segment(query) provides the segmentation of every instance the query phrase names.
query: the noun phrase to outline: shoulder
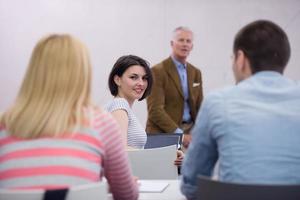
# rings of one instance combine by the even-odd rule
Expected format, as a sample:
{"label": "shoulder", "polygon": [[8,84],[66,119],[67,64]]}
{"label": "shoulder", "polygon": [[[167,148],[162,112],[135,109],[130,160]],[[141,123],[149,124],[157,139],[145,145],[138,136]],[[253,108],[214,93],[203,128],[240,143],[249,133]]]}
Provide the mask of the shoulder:
{"label": "shoulder", "polygon": [[[118,126],[117,122],[116,121],[110,113],[103,109],[98,107],[99,108],[90,109],[89,111],[91,118],[91,126],[90,128],[97,130],[97,133],[101,133],[101,135],[106,135],[107,133],[105,132],[114,132],[117,130]],[[107,131],[107,127],[110,127],[110,131]]]}
{"label": "shoulder", "polygon": [[210,92],[206,95],[202,103],[203,107],[206,107],[210,109],[208,110],[212,110],[219,109],[226,104],[227,101],[234,97],[237,90],[236,86],[228,86],[228,87]]}
{"label": "shoulder", "polygon": [[105,123],[106,122],[110,123],[114,123],[115,120],[114,120],[113,116],[109,112],[104,109],[99,107],[95,107],[94,109],[93,107],[92,114],[95,122],[96,121]]}
{"label": "shoulder", "polygon": [[190,63],[189,64],[188,62],[187,67],[191,69],[190,70],[194,72],[194,73],[201,74],[201,73],[200,69]]}
{"label": "shoulder", "polygon": [[172,61],[170,57],[167,58],[163,60],[159,63],[155,65],[150,69],[153,71],[165,71],[168,66],[172,65]]}
{"label": "shoulder", "polygon": [[118,110],[124,110],[128,112],[130,109],[129,105],[126,99],[122,98],[115,98],[107,104],[106,103],[105,108],[108,112],[112,112]]}
{"label": "shoulder", "polygon": [[227,86],[221,89],[217,89],[214,91],[208,93],[207,97],[210,98],[226,98],[231,95],[237,91],[237,86],[235,85],[233,86]]}

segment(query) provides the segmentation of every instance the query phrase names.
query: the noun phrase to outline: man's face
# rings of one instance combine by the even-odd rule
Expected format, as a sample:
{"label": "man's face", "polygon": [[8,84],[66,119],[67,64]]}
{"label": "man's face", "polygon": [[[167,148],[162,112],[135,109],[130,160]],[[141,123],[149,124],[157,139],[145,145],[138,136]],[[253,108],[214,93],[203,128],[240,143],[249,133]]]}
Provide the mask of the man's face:
{"label": "man's face", "polygon": [[191,31],[178,30],[174,35],[174,36],[171,42],[172,52],[172,54],[176,59],[180,61],[185,62],[189,54],[193,47],[193,35]]}

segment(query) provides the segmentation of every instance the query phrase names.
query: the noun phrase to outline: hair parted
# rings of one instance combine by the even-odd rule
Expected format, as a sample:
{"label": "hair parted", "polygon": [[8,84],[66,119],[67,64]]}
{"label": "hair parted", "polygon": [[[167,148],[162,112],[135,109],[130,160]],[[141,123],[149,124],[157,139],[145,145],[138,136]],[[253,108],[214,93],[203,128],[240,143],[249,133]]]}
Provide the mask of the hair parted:
{"label": "hair parted", "polygon": [[140,101],[147,97],[150,94],[152,86],[153,80],[152,74],[149,65],[147,61],[137,56],[133,55],[126,55],[119,58],[114,65],[110,73],[108,81],[108,85],[111,93],[113,96],[117,96],[118,92],[118,87],[115,82],[114,80],[114,76],[116,75],[120,77],[121,77],[126,70],[130,67],[136,65],[138,65],[144,68],[146,72],[146,77],[148,84],[146,89],[143,95],[139,100]]}
{"label": "hair parted", "polygon": [[53,34],[41,39],[36,45],[34,49],[21,87],[13,106],[1,116],[1,123],[4,124],[10,134],[20,138],[36,138],[44,136],[60,136],[80,124],[84,118],[83,108],[90,105],[91,79],[91,65],[88,51],[85,46],[80,41],[69,35],[65,34]]}

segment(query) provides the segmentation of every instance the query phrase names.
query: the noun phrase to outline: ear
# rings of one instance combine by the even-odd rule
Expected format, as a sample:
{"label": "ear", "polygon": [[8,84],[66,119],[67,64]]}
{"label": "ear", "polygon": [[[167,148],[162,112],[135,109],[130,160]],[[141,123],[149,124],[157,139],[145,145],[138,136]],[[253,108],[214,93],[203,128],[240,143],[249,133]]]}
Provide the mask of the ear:
{"label": "ear", "polygon": [[172,39],[170,42],[170,46],[173,47],[174,43],[174,41]]}
{"label": "ear", "polygon": [[117,75],[114,76],[114,81],[117,86],[120,86],[121,85],[120,81],[121,83],[120,79],[121,78]]}
{"label": "ear", "polygon": [[252,74],[252,69],[251,71],[250,63],[248,58],[244,52],[245,51],[239,50],[238,50],[236,54],[236,65],[239,71],[243,73],[244,75],[249,76]]}
{"label": "ear", "polygon": [[243,51],[242,50],[238,50],[236,53],[235,57],[235,61],[236,67],[238,71],[243,71],[244,64],[245,60],[245,55]]}

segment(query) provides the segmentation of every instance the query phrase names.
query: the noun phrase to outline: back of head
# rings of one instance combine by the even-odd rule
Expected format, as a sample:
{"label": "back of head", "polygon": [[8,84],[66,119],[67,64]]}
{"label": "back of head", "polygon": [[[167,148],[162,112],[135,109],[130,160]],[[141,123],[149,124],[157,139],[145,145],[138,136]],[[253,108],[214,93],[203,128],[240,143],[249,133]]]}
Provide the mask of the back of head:
{"label": "back of head", "polygon": [[242,50],[246,56],[249,60],[251,69],[253,74],[257,72],[267,70],[276,71],[283,74],[284,69],[288,62],[290,57],[290,45],[286,33],[279,26],[274,23],[270,21],[264,20],[257,20],[247,25],[240,30],[235,37],[233,49],[234,53],[236,54],[238,50]]}
{"label": "back of head", "polygon": [[41,39],[34,48],[29,65],[20,90],[14,105],[1,117],[1,121],[7,129],[11,135],[22,138],[36,138],[42,136],[59,136],[81,122],[83,115],[82,108],[88,105],[90,100],[91,74],[91,69],[89,57],[86,47],[81,42],[69,35],[60,35],[54,34]]}

